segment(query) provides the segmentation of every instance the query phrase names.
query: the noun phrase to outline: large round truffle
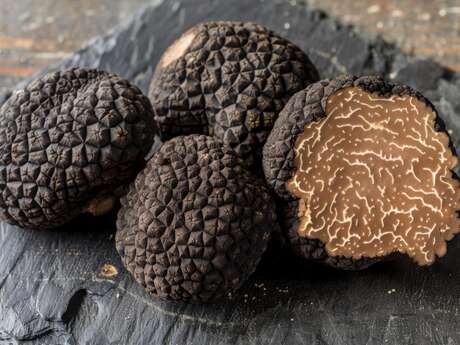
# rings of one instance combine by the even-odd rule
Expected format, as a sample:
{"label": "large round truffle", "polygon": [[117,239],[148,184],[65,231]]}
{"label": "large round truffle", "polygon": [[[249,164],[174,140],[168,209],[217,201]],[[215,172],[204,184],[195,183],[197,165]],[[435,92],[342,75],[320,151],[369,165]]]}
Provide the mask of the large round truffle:
{"label": "large round truffle", "polygon": [[23,227],[39,229],[58,227],[85,211],[97,214],[102,213],[112,207],[114,190],[132,180],[144,164],[143,158],[152,144],[155,129],[151,104],[139,89],[120,77],[97,70],[76,68],[65,71],[50,73],[30,83],[25,89],[15,92],[0,109],[0,218]]}
{"label": "large round truffle", "polygon": [[419,93],[407,86],[390,83],[378,77],[346,77],[318,82],[293,96],[281,114],[264,148],[264,172],[270,187],[286,202],[285,215],[286,232],[296,252],[303,257],[312,258],[316,249],[318,259],[327,261],[335,258],[333,265],[341,267],[341,259],[355,260],[360,265],[398,252],[408,255],[420,265],[427,265],[446,253],[446,242],[460,231],[458,212],[460,208],[460,191],[458,179],[453,172],[457,160],[444,127],[432,104]]}
{"label": "large round truffle", "polygon": [[264,143],[280,111],[293,94],[319,79],[318,73],[306,54],[290,42],[264,27],[253,23],[231,22],[210,22],[196,25],[180,37],[162,56],[151,83],[149,94],[160,130],[162,139],[167,140],[177,135],[199,133],[216,137],[220,142],[230,146],[244,157],[254,152],[260,155]]}
{"label": "large round truffle", "polygon": [[239,157],[232,151],[227,151],[213,138],[201,135],[177,137],[165,143],[153,157],[131,186],[128,194],[121,199],[122,207],[118,214],[116,244],[124,264],[138,282],[151,294],[164,299],[203,302],[215,300],[239,288],[255,269],[265,249],[271,232],[277,225],[274,204],[263,182],[248,172]]}

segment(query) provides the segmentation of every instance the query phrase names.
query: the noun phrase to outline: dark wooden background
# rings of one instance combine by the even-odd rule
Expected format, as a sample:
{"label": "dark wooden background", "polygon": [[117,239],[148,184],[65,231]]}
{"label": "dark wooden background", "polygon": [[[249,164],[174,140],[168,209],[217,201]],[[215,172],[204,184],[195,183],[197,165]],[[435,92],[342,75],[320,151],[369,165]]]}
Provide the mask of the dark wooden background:
{"label": "dark wooden background", "polygon": [[[0,93],[13,86],[24,77],[29,77],[46,66],[68,56],[93,37],[105,32],[118,24],[145,5],[155,3],[155,0],[26,0],[0,0]],[[312,7],[321,9],[342,22],[353,24],[361,31],[371,34],[381,34],[387,41],[394,42],[405,52],[430,57],[453,70],[460,71],[460,0],[454,0],[335,0],[289,0],[290,3],[306,2]],[[288,28],[290,23],[284,24]]]}

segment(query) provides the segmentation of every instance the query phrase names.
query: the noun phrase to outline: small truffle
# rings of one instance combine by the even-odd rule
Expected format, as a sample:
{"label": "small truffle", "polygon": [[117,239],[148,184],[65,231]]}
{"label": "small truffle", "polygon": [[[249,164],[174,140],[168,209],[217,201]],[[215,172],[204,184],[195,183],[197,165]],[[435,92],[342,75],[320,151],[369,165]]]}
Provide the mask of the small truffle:
{"label": "small truffle", "polygon": [[137,281],[151,294],[162,299],[202,302],[214,301],[239,288],[255,269],[267,245],[271,231],[277,227],[274,203],[263,182],[247,171],[243,162],[234,152],[221,146],[214,138],[202,135],[178,136],[163,144],[131,186],[127,195],[121,199],[122,207],[119,212],[117,223],[116,246],[124,264]]}
{"label": "small truffle", "polygon": [[114,195],[118,187],[128,184],[145,163],[143,158],[152,145],[155,129],[151,104],[139,89],[120,77],[97,70],[75,68],[66,71],[50,73],[32,82],[22,90],[15,92],[0,109],[0,217],[10,223],[33,229],[53,228],[64,224],[83,212],[91,212],[97,215],[107,212],[114,205]]}
{"label": "small truffle", "polygon": [[[458,161],[443,125],[432,104],[419,93],[407,86],[390,83],[378,77],[346,77],[318,82],[293,96],[281,113],[264,148],[264,170],[267,181],[276,194],[285,200],[284,214],[287,236],[298,255],[319,260],[341,268],[362,268],[393,253],[406,254],[420,265],[428,265],[446,253],[446,244],[460,229],[458,214],[460,207],[460,191],[458,178],[453,171]],[[356,262],[356,267],[343,263],[344,259]]]}
{"label": "small truffle", "polygon": [[252,23],[230,22],[210,22],[196,25],[180,37],[163,55],[157,67],[150,87],[149,94],[159,126],[162,139],[166,140],[178,135],[193,134],[204,134],[213,136],[222,143],[231,147],[244,158],[253,153],[260,157],[262,148],[278,114],[292,95],[319,79],[318,72],[305,53],[292,43],[262,26]]}

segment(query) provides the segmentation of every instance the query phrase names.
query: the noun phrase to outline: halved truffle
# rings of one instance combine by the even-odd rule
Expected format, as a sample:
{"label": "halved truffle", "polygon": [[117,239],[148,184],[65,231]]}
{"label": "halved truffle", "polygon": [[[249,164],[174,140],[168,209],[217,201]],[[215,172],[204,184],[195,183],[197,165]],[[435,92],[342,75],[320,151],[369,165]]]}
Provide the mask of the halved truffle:
{"label": "halved truffle", "polygon": [[[419,93],[407,86],[390,83],[378,77],[346,77],[318,82],[293,96],[281,114],[264,148],[264,171],[270,187],[289,204],[285,208],[285,222],[288,226],[286,230],[296,252],[303,257],[316,258],[339,267],[357,268],[397,252],[408,255],[420,265],[429,265],[446,253],[446,242],[460,231],[458,212],[460,208],[460,195],[459,182],[453,171],[458,161],[443,125],[432,104]],[[342,264],[344,259],[356,261],[358,266]]]}
{"label": "halved truffle", "polygon": [[204,134],[213,136],[226,145],[231,147],[244,157],[254,152],[260,156],[263,145],[280,111],[293,94],[319,79],[318,72],[305,53],[292,43],[264,27],[253,23],[231,22],[210,22],[197,25],[186,32],[164,53],[157,67],[150,86],[149,95],[153,105],[156,120],[159,124],[162,139],[166,140],[178,135],[191,134]]}
{"label": "halved truffle", "polygon": [[131,186],[128,194],[121,199],[122,207],[118,215],[116,241],[116,246],[124,264],[138,282],[151,294],[163,299],[202,302],[215,300],[239,288],[255,269],[265,249],[272,230],[277,227],[274,203],[263,182],[248,172],[242,160],[232,151],[224,149],[214,138],[201,135],[179,136],[165,143],[153,157]]}
{"label": "halved truffle", "polygon": [[120,77],[97,70],[75,68],[66,71],[50,73],[32,82],[22,90],[15,92],[0,109],[0,217],[10,223],[24,227],[38,229],[53,228],[63,224],[85,211],[97,214],[103,213],[112,207],[116,189],[132,180],[145,163],[143,158],[150,148],[153,141],[155,129],[151,104],[139,89]]}

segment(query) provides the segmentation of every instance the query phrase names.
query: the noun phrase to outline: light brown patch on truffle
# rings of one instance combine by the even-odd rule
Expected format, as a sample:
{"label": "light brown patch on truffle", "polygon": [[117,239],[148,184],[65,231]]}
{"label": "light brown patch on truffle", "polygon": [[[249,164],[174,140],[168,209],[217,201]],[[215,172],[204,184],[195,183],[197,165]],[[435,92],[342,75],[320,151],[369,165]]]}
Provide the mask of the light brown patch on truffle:
{"label": "light brown patch on truffle", "polygon": [[93,215],[94,216],[99,216],[104,215],[111,211],[115,205],[115,197],[113,196],[109,196],[105,195],[101,197],[97,197],[91,200],[90,201],[84,210],[84,211]]}
{"label": "light brown patch on truffle", "polygon": [[196,28],[193,28],[186,32],[178,39],[166,50],[161,59],[159,63],[159,67],[166,67],[175,61],[182,56],[183,56],[186,51],[192,43],[196,36],[197,32]]}
{"label": "light brown patch on truffle", "polygon": [[295,146],[295,160],[296,170],[288,185],[289,191],[299,198],[299,210],[300,224],[298,230],[300,236],[322,240],[329,255],[349,257],[356,259],[364,257],[381,257],[397,251],[409,255],[420,265],[432,264],[436,256],[443,256],[446,252],[446,242],[460,231],[460,221],[456,213],[460,208],[460,193],[459,184],[450,171],[457,165],[457,159],[449,148],[449,137],[445,134],[434,129],[436,113],[423,102],[412,96],[394,96],[387,98],[371,94],[355,86],[340,90],[328,98],[325,119],[309,123],[298,137]]}

